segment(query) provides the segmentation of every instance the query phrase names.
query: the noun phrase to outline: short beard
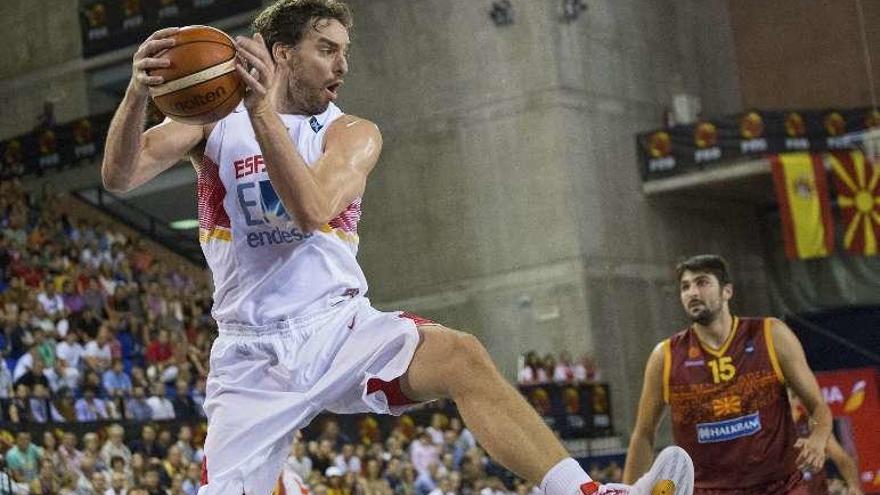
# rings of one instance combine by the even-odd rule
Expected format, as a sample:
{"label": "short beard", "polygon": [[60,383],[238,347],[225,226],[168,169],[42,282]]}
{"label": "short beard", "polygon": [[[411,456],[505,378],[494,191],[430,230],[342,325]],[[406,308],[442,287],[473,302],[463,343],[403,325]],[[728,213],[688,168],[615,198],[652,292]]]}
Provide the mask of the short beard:
{"label": "short beard", "polygon": [[328,109],[329,103],[324,103],[319,96],[313,100],[310,96],[311,93],[308,88],[303,85],[298,81],[294,80],[288,88],[287,95],[287,108],[282,113],[287,113],[301,115],[319,115]]}
{"label": "short beard", "polygon": [[707,307],[695,315],[689,313],[688,315],[692,322],[696,323],[703,326],[707,326],[713,322],[719,317],[720,311],[713,311]]}

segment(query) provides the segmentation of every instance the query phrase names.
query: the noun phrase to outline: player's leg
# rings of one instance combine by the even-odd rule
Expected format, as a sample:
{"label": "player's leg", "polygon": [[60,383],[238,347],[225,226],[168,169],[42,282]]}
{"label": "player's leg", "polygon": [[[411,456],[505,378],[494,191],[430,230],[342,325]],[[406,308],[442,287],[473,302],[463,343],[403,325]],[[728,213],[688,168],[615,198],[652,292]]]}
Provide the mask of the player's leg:
{"label": "player's leg", "polygon": [[666,448],[657,458],[650,471],[631,487],[624,485],[599,486],[592,481],[575,460],[571,459],[562,444],[515,388],[502,377],[483,346],[471,335],[431,324],[418,326],[421,340],[406,373],[400,381],[403,394],[410,399],[420,401],[443,397],[454,400],[463,419],[480,443],[494,459],[521,477],[540,484],[546,495],[628,494],[633,495],[691,495],[693,488],[693,464],[685,451],[677,447]]}
{"label": "player's leg", "polygon": [[[516,474],[530,481],[559,486],[546,486],[544,490],[552,495],[578,493],[580,485],[591,480],[569,455],[558,439],[516,389],[504,379],[479,341],[471,335],[435,325],[420,325],[421,342],[401,383],[402,392],[411,399],[420,401],[438,398],[451,398],[455,402],[464,421],[480,443],[494,459]],[[556,476],[547,476],[550,471],[560,471]]]}
{"label": "player's leg", "polygon": [[306,395],[290,391],[289,380],[293,372],[282,368],[278,363],[286,361],[285,349],[294,347],[286,336],[254,337],[229,336],[221,328],[221,335],[216,339],[211,352],[211,370],[208,378],[205,408],[208,419],[208,427],[204,450],[203,482],[198,495],[255,494],[269,494],[277,479],[284,460],[287,456],[294,430],[307,425],[317,412]]}

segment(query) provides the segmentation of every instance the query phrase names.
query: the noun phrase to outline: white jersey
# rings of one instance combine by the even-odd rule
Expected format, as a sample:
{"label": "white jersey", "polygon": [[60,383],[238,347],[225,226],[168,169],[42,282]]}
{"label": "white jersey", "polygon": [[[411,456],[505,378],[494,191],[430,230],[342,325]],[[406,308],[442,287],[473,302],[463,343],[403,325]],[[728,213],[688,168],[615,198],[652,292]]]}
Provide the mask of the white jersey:
{"label": "white jersey", "polygon": [[[246,110],[241,104],[235,111],[217,123],[208,138],[198,177],[198,208],[201,246],[213,275],[214,301],[212,315],[219,324],[261,326],[327,309],[340,301],[367,292],[367,283],[356,258],[358,244],[357,225],[360,215],[360,198],[356,199],[343,213],[314,232],[303,232],[284,208],[270,182],[257,141]],[[324,135],[330,124],[343,113],[331,102],[325,112],[314,116],[280,115],[297,150],[308,165],[313,165],[323,154]]]}

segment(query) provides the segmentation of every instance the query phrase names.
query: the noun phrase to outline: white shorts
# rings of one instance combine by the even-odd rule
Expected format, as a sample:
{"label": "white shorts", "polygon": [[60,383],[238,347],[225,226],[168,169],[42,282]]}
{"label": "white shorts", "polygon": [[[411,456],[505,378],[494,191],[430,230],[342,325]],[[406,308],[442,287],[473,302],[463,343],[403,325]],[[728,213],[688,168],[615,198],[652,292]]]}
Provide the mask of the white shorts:
{"label": "white shorts", "polygon": [[208,431],[204,450],[207,482],[199,491],[199,495],[269,495],[279,476],[284,459],[288,456],[294,431],[305,427],[320,412],[398,414],[415,405],[400,392],[399,379],[407,370],[419,342],[416,321],[406,313],[385,313],[372,308],[365,297],[356,297],[325,313],[297,318],[265,327],[222,326],[211,350],[205,405],[208,421]]}

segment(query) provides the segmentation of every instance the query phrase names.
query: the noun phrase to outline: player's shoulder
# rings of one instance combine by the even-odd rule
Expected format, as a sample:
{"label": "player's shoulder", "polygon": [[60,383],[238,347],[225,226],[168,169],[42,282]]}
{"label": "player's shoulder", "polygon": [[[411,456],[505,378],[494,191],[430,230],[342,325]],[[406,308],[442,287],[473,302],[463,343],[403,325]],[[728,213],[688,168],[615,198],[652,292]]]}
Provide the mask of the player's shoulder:
{"label": "player's shoulder", "polygon": [[673,346],[681,342],[689,340],[688,339],[691,331],[691,327],[689,326],[679,330],[666,339],[662,340],[659,345],[662,345],[668,342],[669,346]]}
{"label": "player's shoulder", "polygon": [[774,336],[781,334],[793,333],[786,323],[778,318],[771,316],[754,316],[748,317],[742,316],[738,316],[739,324],[741,328],[751,329],[757,332],[765,331]]}
{"label": "player's shoulder", "polygon": [[353,131],[380,134],[379,128],[376,123],[365,118],[356,115],[343,113],[331,123],[328,129],[328,133],[352,132]]}
{"label": "player's shoulder", "polygon": [[378,127],[374,122],[359,116],[350,114],[342,114],[330,124],[325,138],[327,145],[332,145],[336,143],[345,144],[377,144],[381,148],[382,138],[381,133]]}
{"label": "player's shoulder", "polygon": [[737,320],[742,324],[755,325],[769,324],[774,325],[782,323],[781,320],[771,316],[750,316],[736,315]]}
{"label": "player's shoulder", "polygon": [[784,352],[789,346],[796,345],[800,345],[799,340],[794,331],[783,321],[777,318],[772,317],[768,317],[764,319],[765,327],[769,333],[772,341],[778,352]]}
{"label": "player's shoulder", "polygon": [[657,343],[652,350],[650,355],[649,360],[663,359],[666,353],[669,346],[670,339],[664,339]]}

